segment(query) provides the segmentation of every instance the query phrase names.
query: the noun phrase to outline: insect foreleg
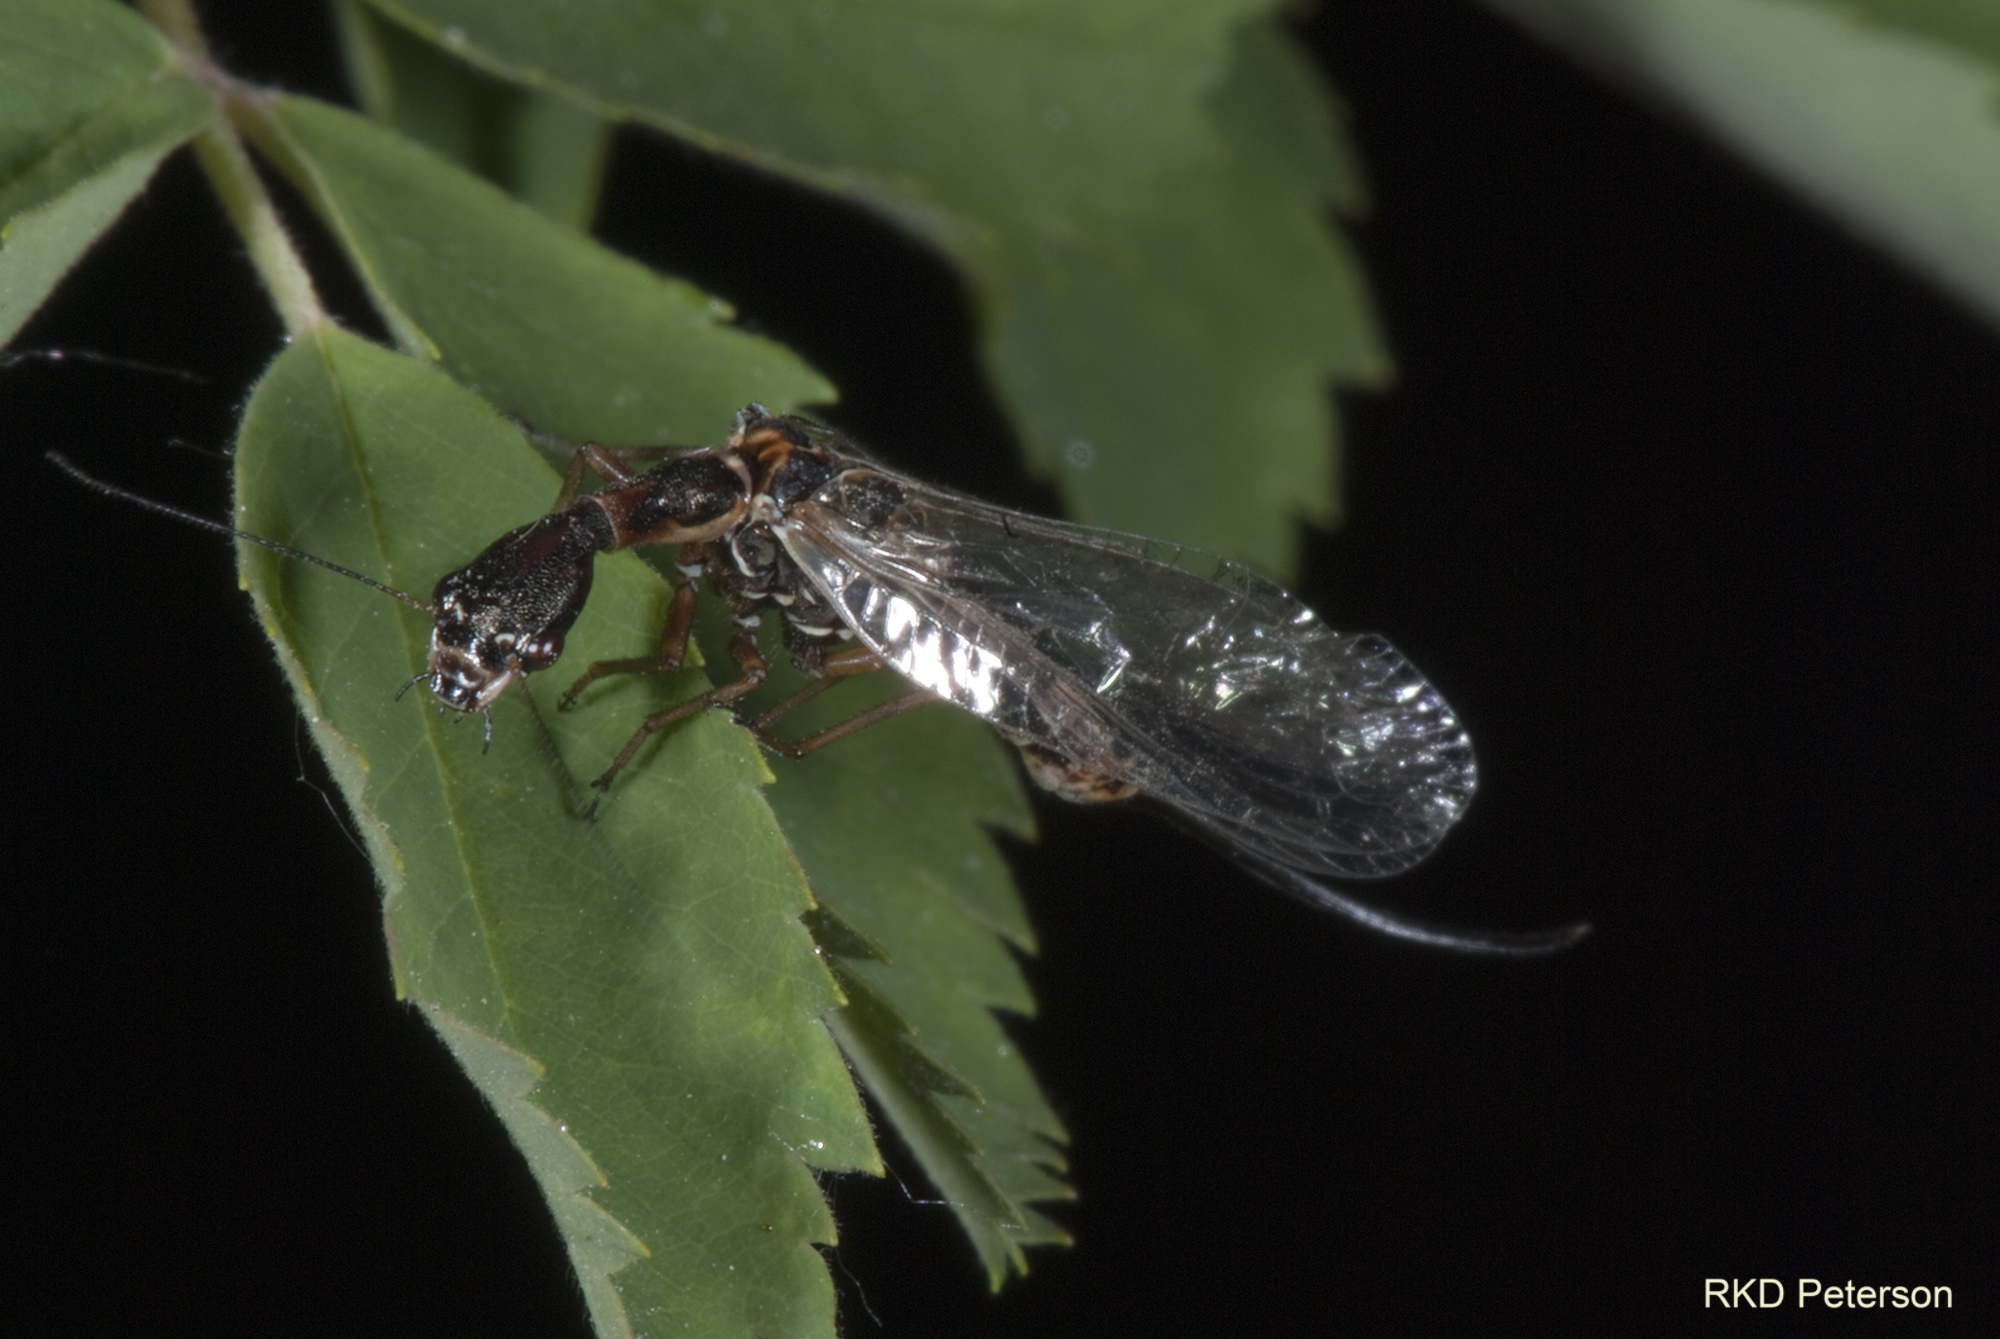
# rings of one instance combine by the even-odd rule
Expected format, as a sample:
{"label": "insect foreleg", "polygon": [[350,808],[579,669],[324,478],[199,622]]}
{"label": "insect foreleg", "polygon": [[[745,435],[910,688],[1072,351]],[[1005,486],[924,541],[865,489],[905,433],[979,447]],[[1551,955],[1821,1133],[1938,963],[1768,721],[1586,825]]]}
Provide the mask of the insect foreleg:
{"label": "insect foreleg", "polygon": [[627,483],[640,473],[628,463],[633,458],[656,460],[663,455],[684,451],[689,448],[662,446],[607,448],[595,442],[579,442],[534,427],[522,419],[509,415],[507,420],[532,443],[550,452],[567,455],[571,458],[562,492],[551,510],[557,512],[568,509],[579,492],[585,463],[609,484]]}
{"label": "insect foreleg", "polygon": [[[550,512],[557,513],[568,510],[576,499],[587,467],[611,485],[628,484],[640,475],[625,462],[623,451],[605,448],[595,443],[580,443],[562,443],[571,453],[571,462],[566,471],[563,484]],[[653,454],[658,448],[641,448],[642,453]],[[531,434],[538,441],[542,434]]]}

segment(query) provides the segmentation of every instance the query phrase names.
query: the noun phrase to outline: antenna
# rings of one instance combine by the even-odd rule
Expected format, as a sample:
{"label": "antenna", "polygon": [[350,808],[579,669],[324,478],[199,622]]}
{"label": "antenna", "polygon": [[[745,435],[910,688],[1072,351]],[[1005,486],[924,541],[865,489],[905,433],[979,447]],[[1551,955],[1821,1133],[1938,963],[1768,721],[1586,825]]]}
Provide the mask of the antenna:
{"label": "antenna", "polygon": [[355,580],[437,618],[437,610],[433,605],[346,567],[285,544],[140,495],[90,475],[72,462],[61,451],[46,452],[45,458],[75,481],[102,494],[155,514],[222,535],[252,542],[292,558],[319,566]]}

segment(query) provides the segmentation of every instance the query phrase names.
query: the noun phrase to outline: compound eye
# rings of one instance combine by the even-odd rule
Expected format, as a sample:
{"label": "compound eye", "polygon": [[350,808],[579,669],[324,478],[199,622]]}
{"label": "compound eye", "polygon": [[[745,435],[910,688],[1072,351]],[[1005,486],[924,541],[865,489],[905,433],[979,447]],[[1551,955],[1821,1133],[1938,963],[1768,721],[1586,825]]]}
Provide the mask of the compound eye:
{"label": "compound eye", "polygon": [[561,655],[564,644],[564,635],[559,632],[549,632],[521,647],[519,659],[522,672],[534,672],[545,668],[554,663]]}

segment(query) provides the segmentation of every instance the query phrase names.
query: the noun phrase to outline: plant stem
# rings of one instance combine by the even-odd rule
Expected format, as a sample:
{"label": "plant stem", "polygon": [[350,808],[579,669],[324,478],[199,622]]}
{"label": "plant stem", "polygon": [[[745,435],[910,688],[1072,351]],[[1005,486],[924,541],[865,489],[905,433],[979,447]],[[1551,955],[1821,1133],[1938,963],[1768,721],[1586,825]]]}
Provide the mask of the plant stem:
{"label": "plant stem", "polygon": [[139,0],[139,9],[174,47],[185,72],[209,89],[216,105],[216,115],[193,141],[194,150],[231,223],[245,243],[251,259],[290,337],[296,338],[328,322],[309,275],[226,111],[229,98],[239,95],[228,77],[212,65],[191,0]]}

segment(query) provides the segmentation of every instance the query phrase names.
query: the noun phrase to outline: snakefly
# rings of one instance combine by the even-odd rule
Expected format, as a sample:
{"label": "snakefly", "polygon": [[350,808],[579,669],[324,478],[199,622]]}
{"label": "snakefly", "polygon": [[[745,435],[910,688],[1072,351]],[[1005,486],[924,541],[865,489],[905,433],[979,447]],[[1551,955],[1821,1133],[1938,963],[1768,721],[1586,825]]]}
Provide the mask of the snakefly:
{"label": "snakefly", "polygon": [[[435,624],[423,681],[445,709],[484,712],[515,679],[552,666],[589,595],[595,555],[641,544],[680,545],[680,575],[657,656],[592,664],[561,701],[605,675],[678,669],[693,625],[696,577],[729,602],[736,620],[728,651],[741,676],[647,719],[594,784],[602,795],[652,732],[750,693],[769,673],[754,637],[764,612],[780,611],[786,652],[811,681],[799,695],[746,724],[766,747],[795,758],[912,706],[944,700],[981,717],[1017,748],[1036,783],[1072,802],[1145,798],[1293,897],[1397,937],[1465,951],[1526,954],[1572,944],[1585,926],[1522,935],[1439,929],[1396,917],[1353,899],[1325,882],[1389,876],[1422,861],[1466,810],[1477,781],[1469,735],[1434,686],[1380,635],[1336,633],[1293,596],[1242,567],[1200,551],[1013,512],[914,481],[882,467],[830,429],[753,405],[741,411],[724,446],[675,453],[642,474],[597,445],[579,446],[552,512],[504,535],[420,601],[343,568],[335,568],[426,610]],[[911,691],[806,740],[780,740],[768,728],[784,712],[843,677],[888,667],[909,680]],[[328,566],[323,559],[124,493],[55,458],[63,469],[98,490]],[[578,497],[585,466],[608,483]]]}

